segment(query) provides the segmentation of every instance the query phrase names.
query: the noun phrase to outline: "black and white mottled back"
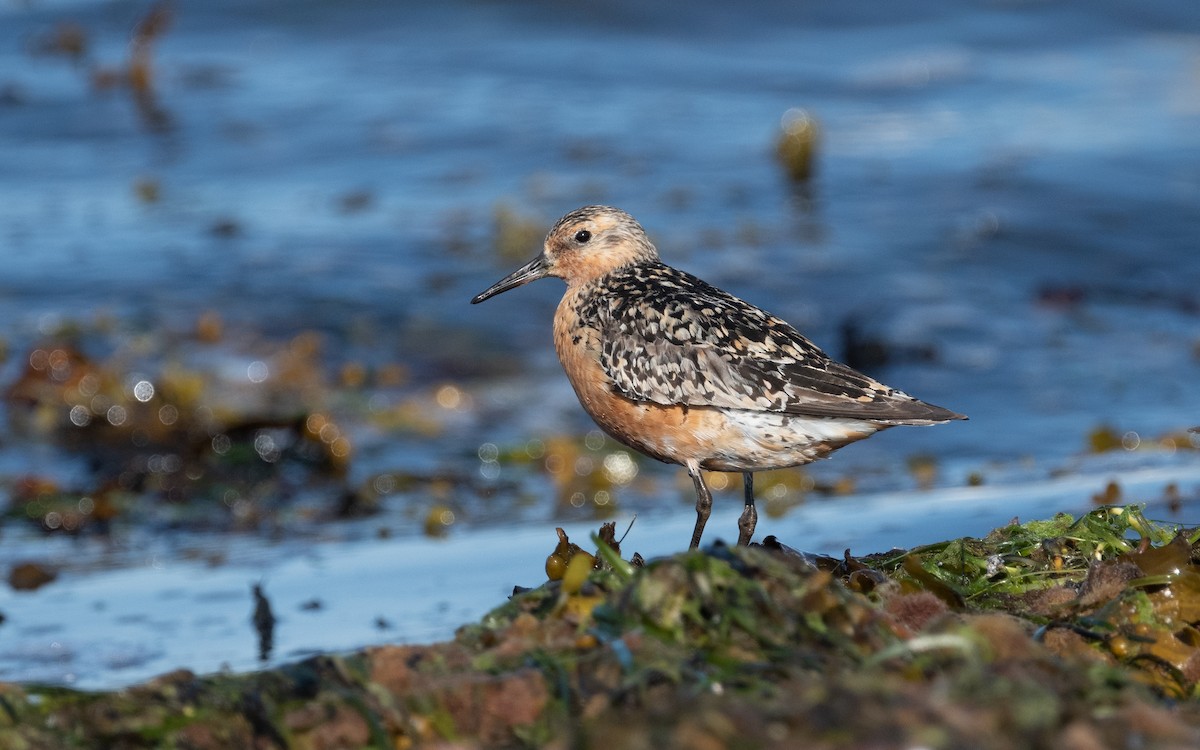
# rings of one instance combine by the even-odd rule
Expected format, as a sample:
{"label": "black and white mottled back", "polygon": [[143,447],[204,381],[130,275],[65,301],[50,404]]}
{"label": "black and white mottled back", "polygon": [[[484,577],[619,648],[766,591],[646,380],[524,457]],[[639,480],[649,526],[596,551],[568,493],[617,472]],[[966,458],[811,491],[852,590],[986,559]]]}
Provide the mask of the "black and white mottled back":
{"label": "black and white mottled back", "polygon": [[927,424],[961,418],[953,412],[922,402],[837,362],[784,321],[695,277],[654,260],[620,267],[595,282],[580,299],[579,319],[600,331],[602,368],[626,397],[658,403],[768,411],[807,416],[850,418],[894,424]]}

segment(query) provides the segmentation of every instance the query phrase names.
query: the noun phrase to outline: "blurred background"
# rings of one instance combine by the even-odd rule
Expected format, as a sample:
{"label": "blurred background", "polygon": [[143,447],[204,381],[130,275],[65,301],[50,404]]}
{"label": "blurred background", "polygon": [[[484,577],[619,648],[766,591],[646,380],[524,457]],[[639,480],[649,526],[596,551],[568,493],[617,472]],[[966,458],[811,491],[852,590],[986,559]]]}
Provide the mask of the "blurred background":
{"label": "blurred background", "polygon": [[[1200,13],[1192,0],[945,3],[907,0],[873,6],[764,2],[745,12],[714,1],[662,7],[635,2],[126,2],[122,0],[0,0],[0,574],[0,681],[38,680],[92,688],[122,686],[174,668],[239,670],[372,643],[436,641],[500,603],[515,584],[538,585],[559,525],[582,545],[603,520],[629,530],[622,549],[649,557],[685,548],[695,513],[686,473],[636,457],[594,430],[553,356],[549,325],[563,286],[544,280],[474,308],[469,298],[537,253],[548,226],[569,209],[599,201],[623,207],[642,221],[666,260],[788,319],[832,355],[922,398],[970,415],[969,423],[889,431],[809,467],[759,476],[760,533],[812,552],[861,554],[960,536],[981,536],[1003,523],[1114,502],[1148,502],[1156,519],[1200,523],[1200,352]],[[741,483],[713,475],[718,494],[706,541],[734,537]],[[272,607],[270,639],[255,635],[253,585]]]}

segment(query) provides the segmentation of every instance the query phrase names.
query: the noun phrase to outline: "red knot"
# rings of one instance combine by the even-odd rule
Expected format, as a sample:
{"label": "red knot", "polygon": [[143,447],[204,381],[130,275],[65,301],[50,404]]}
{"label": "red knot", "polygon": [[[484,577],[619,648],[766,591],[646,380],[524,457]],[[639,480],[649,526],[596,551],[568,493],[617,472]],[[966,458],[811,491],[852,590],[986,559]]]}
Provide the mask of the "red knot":
{"label": "red knot", "polygon": [[692,275],[664,264],[640,224],[625,211],[605,206],[586,206],[565,215],[549,230],[542,254],[471,299],[473,304],[547,275],[563,279],[568,286],[554,316],[553,331],[556,351],[582,406],[603,430],[621,443],[658,460],[685,466],[697,492],[696,519],[690,547],[698,547],[713,502],[700,470],[743,473],[746,505],[739,521],[739,544],[748,545],[757,521],[753,492],[753,472],[797,466],[826,456],[836,449],[896,425],[929,425],[967,417],[914,398],[832,359],[788,323]]}

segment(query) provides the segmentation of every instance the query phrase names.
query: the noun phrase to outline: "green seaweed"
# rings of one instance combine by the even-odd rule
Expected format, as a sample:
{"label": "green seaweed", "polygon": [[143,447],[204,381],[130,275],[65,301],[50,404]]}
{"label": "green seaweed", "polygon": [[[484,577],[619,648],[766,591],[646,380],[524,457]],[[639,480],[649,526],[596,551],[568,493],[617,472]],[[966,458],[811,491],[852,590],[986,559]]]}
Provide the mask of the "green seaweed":
{"label": "green seaweed", "polygon": [[[1005,526],[980,539],[951,540],[896,554],[841,560],[826,571],[785,550],[714,546],[632,566],[598,535],[598,565],[579,586],[552,582],[517,594],[449,642],[430,646],[386,646],[343,657],[319,657],[263,673],[198,677],[182,671],[125,691],[88,693],[46,686],[0,686],[0,746],[18,748],[412,747],[449,740],[465,747],[754,747],[767,745],[980,747],[1065,746],[1083,734],[1103,745],[1196,746],[1200,737],[1200,573],[1195,564],[1195,532],[1148,520],[1142,508],[1130,506]],[[875,582],[864,594],[846,583],[867,575]]]}

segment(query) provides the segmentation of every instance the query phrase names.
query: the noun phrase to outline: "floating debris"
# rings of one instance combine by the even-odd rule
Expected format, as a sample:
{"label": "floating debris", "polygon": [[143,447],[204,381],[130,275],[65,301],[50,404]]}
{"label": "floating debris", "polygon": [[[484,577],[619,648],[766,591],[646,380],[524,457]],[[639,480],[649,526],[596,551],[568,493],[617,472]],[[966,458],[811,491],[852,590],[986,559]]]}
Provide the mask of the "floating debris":
{"label": "floating debris", "polygon": [[54,581],[57,577],[57,571],[41,563],[35,562],[24,562],[13,565],[8,577],[8,582],[11,588],[18,591],[32,591]]}
{"label": "floating debris", "polygon": [[1116,505],[1121,502],[1123,493],[1120,485],[1117,481],[1113,480],[1108,482],[1100,493],[1093,494],[1092,499],[1093,504],[1107,506]]}
{"label": "floating debris", "polygon": [[89,40],[88,32],[79,24],[72,22],[61,22],[52,31],[34,40],[31,49],[34,54],[65,57],[76,65],[82,64],[88,56]]}
{"label": "floating debris", "polygon": [[268,661],[273,650],[276,619],[261,584],[252,584],[252,594],[255,606],[252,617],[252,622],[258,637],[258,655],[260,661]]}
{"label": "floating debris", "polygon": [[804,109],[789,109],[784,115],[781,121],[781,130],[776,145],[776,155],[788,178],[794,183],[800,184],[809,182],[816,172],[816,160],[820,139],[820,127],[816,119]]}
{"label": "floating debris", "polygon": [[538,248],[543,240],[545,231],[544,223],[521,215],[505,205],[497,205],[493,212],[494,226],[492,236],[495,248],[495,253],[498,258],[508,260],[522,259]]}
{"label": "floating debris", "polygon": [[370,190],[362,189],[349,191],[337,197],[336,202],[336,206],[338,211],[343,214],[351,214],[363,212],[371,208],[375,201],[375,196]]}
{"label": "floating debris", "polygon": [[[145,499],[177,516],[191,508],[192,520],[208,526],[221,526],[212,511],[228,511],[223,520],[237,528],[252,528],[274,512],[274,506],[303,490],[326,484],[331,499],[355,494],[342,483],[354,456],[354,447],[338,416],[324,409],[332,391],[312,337],[301,335],[284,344],[260,342],[247,354],[223,342],[222,323],[218,314],[207,313],[197,322],[196,337],[205,354],[186,362],[170,356],[152,363],[119,347],[106,358],[87,353],[73,341],[81,333],[67,334],[32,345],[17,376],[4,391],[10,430],[19,437],[54,443],[88,462],[90,482],[63,487],[55,477],[29,475],[13,481],[7,513],[30,520],[52,533],[108,532],[108,523]],[[88,348],[95,352],[106,336],[100,335]],[[170,347],[170,341],[155,341],[155,346]]]}

